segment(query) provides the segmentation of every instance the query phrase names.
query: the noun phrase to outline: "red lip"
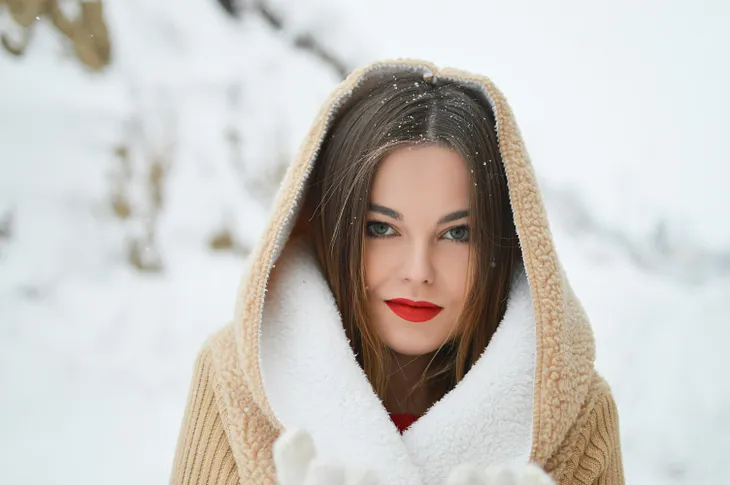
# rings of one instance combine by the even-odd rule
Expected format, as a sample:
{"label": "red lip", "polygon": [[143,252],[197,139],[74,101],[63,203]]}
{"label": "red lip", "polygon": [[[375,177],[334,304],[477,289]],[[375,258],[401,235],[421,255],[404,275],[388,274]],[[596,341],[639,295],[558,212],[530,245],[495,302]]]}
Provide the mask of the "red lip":
{"label": "red lip", "polygon": [[394,313],[405,320],[412,322],[424,322],[432,319],[441,312],[443,308],[430,302],[422,301],[413,301],[408,299],[396,298],[385,302]]}

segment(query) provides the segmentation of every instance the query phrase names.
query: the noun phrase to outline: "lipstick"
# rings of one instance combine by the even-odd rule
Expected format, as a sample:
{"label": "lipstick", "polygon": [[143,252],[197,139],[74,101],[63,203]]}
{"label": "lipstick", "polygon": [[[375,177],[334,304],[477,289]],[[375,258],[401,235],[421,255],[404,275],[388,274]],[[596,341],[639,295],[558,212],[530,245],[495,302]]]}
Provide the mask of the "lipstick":
{"label": "lipstick", "polygon": [[444,308],[426,301],[414,301],[402,298],[384,301],[392,311],[401,318],[408,321],[418,323],[427,321],[432,319],[442,311]]}

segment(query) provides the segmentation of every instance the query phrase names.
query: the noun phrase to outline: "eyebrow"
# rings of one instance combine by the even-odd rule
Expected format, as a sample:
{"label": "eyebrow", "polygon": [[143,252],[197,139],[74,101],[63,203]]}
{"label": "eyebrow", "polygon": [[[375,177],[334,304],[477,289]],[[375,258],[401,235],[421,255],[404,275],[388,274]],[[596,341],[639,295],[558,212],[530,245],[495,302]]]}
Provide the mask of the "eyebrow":
{"label": "eyebrow", "polygon": [[380,205],[374,204],[369,204],[369,211],[370,211],[382,214],[397,220],[402,220],[403,218],[402,214],[394,210]]}
{"label": "eyebrow", "polygon": [[443,224],[455,221],[464,218],[468,217],[470,211],[466,210],[458,210],[460,211],[455,211],[444,216],[439,220],[438,224]]}
{"label": "eyebrow", "polygon": [[[402,220],[403,218],[402,214],[394,210],[387,207],[376,204],[369,204],[369,211],[379,213],[397,220]],[[469,216],[469,210],[458,210],[445,215],[438,222],[438,224],[443,224],[461,219]]]}

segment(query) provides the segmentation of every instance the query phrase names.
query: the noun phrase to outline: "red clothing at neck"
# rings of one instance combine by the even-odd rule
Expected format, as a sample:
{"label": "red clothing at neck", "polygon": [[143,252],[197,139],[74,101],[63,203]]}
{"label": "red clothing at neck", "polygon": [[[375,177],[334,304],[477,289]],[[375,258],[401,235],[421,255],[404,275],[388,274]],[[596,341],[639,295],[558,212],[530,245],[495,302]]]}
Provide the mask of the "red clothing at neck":
{"label": "red clothing at neck", "polygon": [[418,418],[418,416],[412,414],[402,413],[391,413],[390,418],[401,434],[407,430]]}

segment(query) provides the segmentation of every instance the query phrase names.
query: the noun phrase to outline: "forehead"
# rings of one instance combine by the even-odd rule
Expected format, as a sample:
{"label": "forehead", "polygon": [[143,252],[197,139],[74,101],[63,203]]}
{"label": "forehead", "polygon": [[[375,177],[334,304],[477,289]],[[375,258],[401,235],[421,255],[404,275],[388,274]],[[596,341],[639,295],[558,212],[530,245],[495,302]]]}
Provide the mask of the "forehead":
{"label": "forehead", "polygon": [[419,207],[423,210],[432,209],[440,213],[450,210],[459,210],[467,208],[469,200],[469,178],[466,163],[458,153],[448,148],[437,146],[423,146],[398,148],[381,161],[375,175],[370,192],[371,201],[379,204],[386,205],[401,212]]}

